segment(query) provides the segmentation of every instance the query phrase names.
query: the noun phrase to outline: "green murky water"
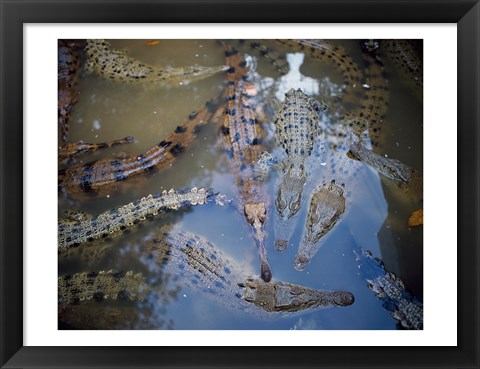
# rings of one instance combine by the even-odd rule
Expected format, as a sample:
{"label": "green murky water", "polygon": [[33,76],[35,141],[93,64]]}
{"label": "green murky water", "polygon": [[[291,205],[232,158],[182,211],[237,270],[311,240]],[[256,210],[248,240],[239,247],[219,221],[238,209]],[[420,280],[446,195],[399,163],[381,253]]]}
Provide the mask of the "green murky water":
{"label": "green murky water", "polygon": [[[412,211],[421,207],[421,202],[412,201],[401,191],[368,167],[360,170],[352,205],[337,226],[332,229],[311,264],[301,273],[292,267],[296,246],[281,254],[274,251],[273,216],[267,221],[267,251],[274,278],[318,289],[351,291],[355,297],[355,303],[350,307],[308,311],[266,320],[230,310],[204,294],[189,288],[173,276],[166,282],[155,285],[157,289],[142,302],[119,301],[87,302],[74,307],[68,324],[62,324],[60,328],[89,329],[121,328],[136,329],[396,329],[396,322],[375,297],[359,274],[353,250],[358,247],[370,250],[384,260],[386,268],[398,274],[417,297],[423,301],[423,227],[408,228],[407,221]],[[70,121],[70,141],[102,142],[129,136],[135,137],[135,142],[80,158],[80,162],[126,153],[138,154],[155,145],[167,136],[193,112],[224,91],[225,74],[220,73],[200,81],[164,87],[150,87],[123,85],[102,79],[95,75],[82,75],[79,84],[79,101],[74,107]],[[199,206],[162,216],[117,239],[100,244],[105,251],[99,259],[85,260],[76,255],[59,260],[59,275],[87,271],[110,270],[135,270],[154,280],[159,270],[138,251],[144,238],[163,225],[174,222],[176,228],[200,234],[214,243],[239,264],[258,271],[258,258],[248,225],[234,207]],[[172,188],[207,187],[234,197],[234,178],[226,169],[226,157],[222,151],[217,130],[208,126],[199,135],[197,140],[168,168],[139,179],[128,181],[116,192],[100,197],[79,201],[59,194],[59,216],[65,209],[76,208],[94,214],[125,204],[149,194]],[[389,60],[385,60],[390,88],[389,107],[383,132],[381,152],[422,171],[423,164],[423,120],[422,104]],[[315,99],[321,100],[324,93],[337,89],[342,80],[338,71],[298,52],[286,54],[291,69],[287,76],[281,76],[268,61],[246,47],[247,58],[258,91],[257,102],[261,106],[264,93],[280,98],[291,88],[300,88]],[[129,55],[151,65],[178,66],[197,64],[205,66],[223,65],[225,61],[222,46],[214,40],[159,40],[158,44],[148,45],[146,40],[112,40],[112,47],[128,50]],[[304,193],[305,199],[291,243],[299,243],[308,206],[309,193]],[[343,40],[339,42],[346,48],[358,64],[362,65],[360,42]],[[277,174],[273,173],[269,183],[269,192],[272,197]],[[264,127],[269,132],[274,132],[268,115]],[[274,203],[270,200],[269,214],[275,213]],[[268,45],[286,51],[270,41],[264,41]]]}

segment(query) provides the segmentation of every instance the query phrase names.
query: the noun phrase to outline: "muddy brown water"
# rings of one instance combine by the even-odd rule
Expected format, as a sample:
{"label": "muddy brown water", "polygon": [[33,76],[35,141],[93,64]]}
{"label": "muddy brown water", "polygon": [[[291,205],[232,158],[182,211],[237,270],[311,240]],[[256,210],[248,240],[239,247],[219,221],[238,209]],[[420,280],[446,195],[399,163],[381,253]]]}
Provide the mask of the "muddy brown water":
{"label": "muddy brown water", "polygon": [[[158,282],[158,270],[139,251],[144,238],[163,225],[174,224],[176,228],[200,234],[214,243],[239,264],[254,271],[258,271],[258,259],[248,226],[237,211],[231,207],[199,206],[163,216],[117,239],[102,244],[103,256],[93,260],[85,260],[77,255],[59,261],[59,275],[86,271],[107,270],[131,270],[144,273],[156,289],[142,302],[106,301],[102,303],[88,302],[75,307],[68,324],[61,324],[61,328],[92,329],[396,329],[396,322],[375,297],[359,274],[353,250],[358,247],[371,250],[374,255],[383,259],[387,268],[401,277],[414,294],[423,301],[423,227],[408,228],[407,221],[412,211],[421,208],[421,202],[411,200],[400,190],[366,166],[361,171],[351,209],[327,236],[324,243],[309,266],[302,272],[294,270],[293,263],[296,247],[281,253],[274,251],[273,216],[267,223],[267,251],[274,278],[318,289],[347,290],[355,295],[355,303],[349,307],[307,311],[266,320],[230,310],[201,293],[188,288],[174,274],[164,281]],[[141,86],[123,85],[102,79],[95,75],[82,75],[79,84],[79,100],[73,109],[70,121],[70,141],[102,142],[129,136],[135,137],[135,142],[79,158],[80,162],[126,153],[138,154],[155,145],[168,135],[191,113],[223,91],[225,76],[220,73],[203,80],[171,86]],[[226,164],[227,159],[218,143],[219,135],[214,127],[206,127],[199,135],[195,143],[168,168],[126,184],[117,191],[99,198],[88,198],[81,201],[59,194],[59,217],[66,209],[75,208],[94,214],[122,205],[149,194],[172,188],[207,187],[234,197],[234,179]],[[422,103],[411,91],[403,76],[398,74],[389,60],[385,60],[390,86],[389,108],[380,151],[421,171],[423,167],[423,118]],[[261,105],[265,90],[280,99],[289,88],[300,88],[312,97],[321,100],[321,94],[337,89],[342,79],[337,71],[297,52],[287,54],[291,69],[287,76],[282,76],[254,50],[244,49],[258,92],[257,103]],[[113,48],[128,49],[129,55],[151,65],[178,66],[197,64],[206,66],[223,65],[225,61],[222,46],[214,40],[160,40],[156,45],[148,45],[146,40],[111,40]],[[340,40],[357,62],[362,66],[360,43],[352,40]],[[291,243],[299,244],[308,205],[305,200]],[[272,196],[276,177],[275,171],[269,181],[269,192]],[[271,120],[264,123],[266,130],[272,132]],[[284,50],[271,41],[264,41],[269,46]],[[271,215],[275,210],[272,200],[268,211]]]}

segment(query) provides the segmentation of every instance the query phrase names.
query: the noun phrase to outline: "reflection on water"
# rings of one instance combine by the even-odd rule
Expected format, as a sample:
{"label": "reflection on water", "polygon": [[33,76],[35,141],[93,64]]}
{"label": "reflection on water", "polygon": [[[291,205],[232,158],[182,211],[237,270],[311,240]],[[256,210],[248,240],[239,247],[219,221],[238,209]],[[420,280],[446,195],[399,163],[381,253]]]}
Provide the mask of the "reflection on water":
{"label": "reflection on water", "polygon": [[[261,319],[232,310],[181,280],[177,275],[165,273],[145,258],[142,249],[145,239],[165,225],[174,224],[176,228],[204,236],[245,269],[258,271],[258,260],[248,225],[233,206],[198,206],[160,216],[114,240],[97,245],[92,253],[75,252],[59,261],[59,275],[88,271],[115,270],[142,272],[152,289],[143,301],[91,301],[78,305],[60,307],[61,328],[86,329],[396,329],[396,322],[369,289],[359,273],[353,250],[359,247],[370,250],[384,261],[387,269],[399,275],[417,298],[423,301],[423,227],[408,228],[407,221],[412,211],[422,207],[421,199],[413,198],[365,165],[360,169],[351,206],[337,225],[325,237],[323,245],[304,272],[296,271],[292,264],[298,247],[291,247],[281,254],[274,250],[273,215],[275,211],[273,196],[278,173],[274,170],[268,182],[270,198],[267,224],[267,255],[275,279],[318,289],[348,291],[354,294],[356,303],[347,307],[308,311],[270,319]],[[192,113],[223,92],[226,74],[220,73],[202,80],[170,86],[150,86],[124,85],[101,79],[95,75],[81,75],[79,82],[79,100],[73,109],[70,121],[70,141],[101,142],[132,136],[136,139],[133,143],[107,149],[77,160],[83,162],[106,157],[138,154],[157,144],[168,135]],[[218,143],[219,134],[215,126],[207,126],[199,133],[195,142],[167,168],[125,183],[118,191],[95,198],[75,199],[59,194],[59,216],[65,209],[78,208],[94,215],[145,196],[173,188],[210,187],[231,197],[235,196],[235,179],[228,169],[228,157]],[[257,90],[258,119],[262,121],[267,134],[266,146],[275,153],[272,116],[290,88],[299,88],[316,100],[328,102],[333,110],[350,109],[361,101],[354,101],[348,108],[339,106],[337,97],[342,95],[342,77],[339,71],[296,50],[292,51],[266,40],[265,45],[285,54],[290,70],[283,76],[257,52],[247,47],[245,43],[236,45],[244,52]],[[423,170],[423,114],[421,102],[392,63],[385,58],[389,81],[389,104],[378,152],[397,159],[419,170]],[[225,61],[222,45],[213,40],[159,40],[157,44],[144,40],[114,40],[111,47],[128,50],[128,55],[150,65],[177,67],[196,64],[206,66],[224,65]],[[305,191],[306,200],[297,217],[298,222],[290,241],[295,245],[299,245],[312,188]],[[345,47],[358,65],[363,65],[359,41],[337,41]],[[321,173],[312,173],[312,178],[318,178]]]}

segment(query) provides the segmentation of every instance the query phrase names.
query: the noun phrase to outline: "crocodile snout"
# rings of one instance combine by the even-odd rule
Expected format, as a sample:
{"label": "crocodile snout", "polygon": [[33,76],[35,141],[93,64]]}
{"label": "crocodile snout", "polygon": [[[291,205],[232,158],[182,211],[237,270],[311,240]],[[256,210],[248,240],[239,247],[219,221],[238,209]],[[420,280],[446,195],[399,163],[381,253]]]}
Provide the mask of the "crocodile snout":
{"label": "crocodile snout", "polygon": [[275,243],[275,249],[280,252],[284,252],[287,249],[288,245],[288,241],[286,240],[276,240]]}
{"label": "crocodile snout", "polygon": [[300,255],[297,255],[294,262],[294,266],[296,270],[301,271],[308,265],[310,261],[309,258],[302,254],[298,254]]}
{"label": "crocodile snout", "polygon": [[335,303],[339,306],[348,306],[353,304],[355,300],[354,295],[348,292],[343,291],[339,291],[335,293]]}

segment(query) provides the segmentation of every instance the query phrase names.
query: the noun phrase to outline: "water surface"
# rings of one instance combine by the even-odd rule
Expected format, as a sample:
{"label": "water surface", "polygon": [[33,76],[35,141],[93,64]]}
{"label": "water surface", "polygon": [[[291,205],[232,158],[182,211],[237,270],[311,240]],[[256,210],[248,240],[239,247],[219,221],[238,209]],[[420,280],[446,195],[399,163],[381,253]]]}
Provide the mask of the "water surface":
{"label": "water surface", "polygon": [[[352,205],[337,226],[327,235],[321,248],[308,267],[302,272],[294,270],[293,263],[296,247],[290,247],[284,254],[274,251],[273,216],[267,222],[267,251],[274,278],[318,289],[351,291],[355,297],[355,303],[348,307],[309,311],[265,320],[228,309],[206,295],[187,287],[173,275],[166,281],[158,281],[159,268],[146,260],[139,250],[145,237],[166,224],[175,224],[176,229],[186,230],[206,237],[238,263],[254,271],[258,271],[258,259],[248,225],[234,207],[200,206],[159,217],[122,237],[100,245],[106,250],[99,259],[85,260],[75,256],[59,260],[59,275],[86,271],[109,270],[134,270],[147,276],[156,290],[143,302],[87,302],[78,307],[78,322],[61,328],[201,329],[396,329],[396,322],[382,306],[359,273],[353,250],[361,246],[384,260],[386,268],[398,274],[417,297],[423,301],[423,227],[409,228],[406,223],[412,211],[421,207],[421,202],[412,201],[401,191],[368,167],[360,169]],[[70,119],[70,141],[102,142],[129,136],[135,136],[135,143],[110,149],[79,159],[85,161],[124,153],[138,154],[158,143],[182,123],[189,114],[223,92],[225,75],[221,73],[200,81],[169,86],[130,86],[104,80],[95,75],[82,75],[79,84],[80,97]],[[234,176],[228,172],[227,159],[222,150],[217,129],[208,125],[199,135],[195,143],[178,158],[171,167],[132,181],[113,193],[80,201],[59,195],[59,216],[66,208],[78,208],[94,215],[150,194],[173,188],[198,187],[212,188],[235,197]],[[342,80],[338,71],[298,52],[286,53],[291,71],[282,77],[267,61],[252,50],[244,48],[258,92],[257,103],[274,105],[291,88],[300,88],[318,101],[327,94],[339,93]],[[423,166],[423,120],[422,104],[389,61],[385,60],[389,78],[390,98],[380,152],[420,170]],[[207,66],[225,64],[223,49],[216,40],[160,40],[156,45],[148,45],[147,40],[112,40],[112,47],[128,50],[129,55],[151,65],[178,66],[197,64]],[[362,65],[360,42],[344,40],[338,42],[345,46],[358,64]],[[299,245],[308,205],[305,201],[291,243]],[[267,115],[263,123],[267,132],[273,133],[271,118]],[[268,182],[269,194],[274,195],[275,171]],[[272,199],[268,211],[271,216],[275,211]],[[268,45],[284,51],[271,41],[264,41]],[[95,317],[107,317],[102,324]],[[303,196],[309,200],[309,192]]]}

